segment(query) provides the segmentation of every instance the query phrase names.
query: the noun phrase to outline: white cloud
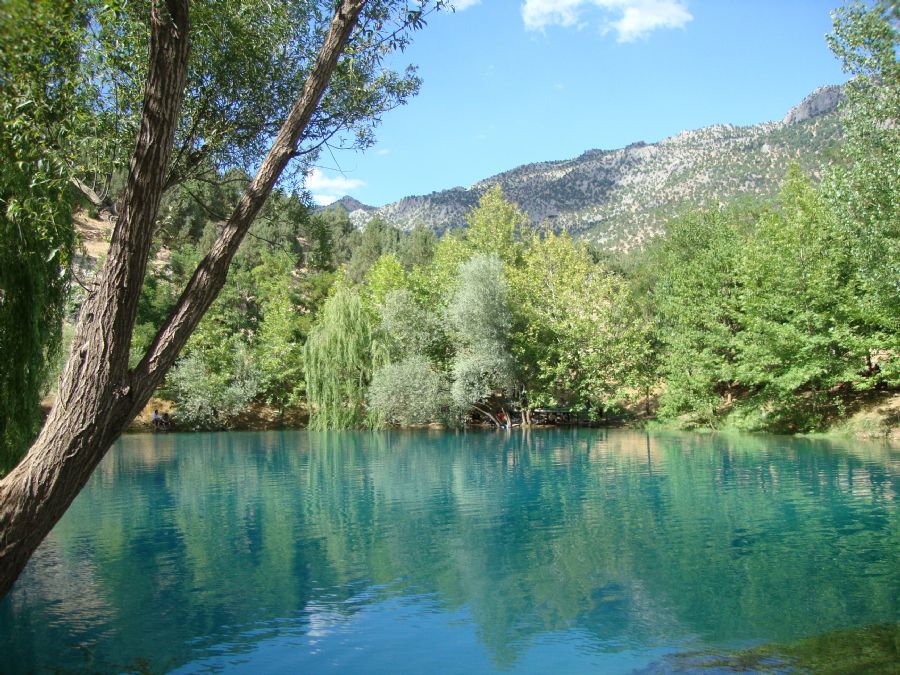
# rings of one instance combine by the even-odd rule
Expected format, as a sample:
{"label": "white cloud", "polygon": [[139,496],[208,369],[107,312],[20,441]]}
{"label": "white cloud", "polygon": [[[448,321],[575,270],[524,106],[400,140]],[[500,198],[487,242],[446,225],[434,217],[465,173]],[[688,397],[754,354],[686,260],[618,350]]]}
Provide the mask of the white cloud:
{"label": "white cloud", "polygon": [[597,7],[609,16],[602,24],[605,30],[611,29],[615,31],[619,42],[630,42],[648,35],[654,30],[661,28],[678,28],[684,26],[693,19],[683,0],[525,0],[522,6],[522,15],[526,28],[530,30],[542,30],[549,26],[558,25],[566,27],[583,25],[580,20],[581,11],[587,7]]}
{"label": "white cloud", "polygon": [[322,206],[326,206],[331,204],[338,200],[343,195],[325,194],[311,194],[312,199],[317,205]]}
{"label": "white cloud", "polygon": [[341,176],[332,177],[326,176],[319,168],[314,168],[306,174],[305,187],[311,194],[314,201],[321,205],[329,204],[355,189],[364,186],[365,182],[358,179],[351,179]]}
{"label": "white cloud", "polygon": [[526,0],[522,6],[522,15],[527,29],[534,30],[540,30],[555,24],[566,26],[574,25],[577,21],[579,5],[584,4],[585,0]]}
{"label": "white cloud", "polygon": [[618,42],[629,42],[645,36],[657,28],[679,28],[684,26],[694,18],[682,4],[668,0],[655,0],[636,5],[625,7],[622,18],[612,24],[618,35]]}
{"label": "white cloud", "polygon": [[462,11],[480,3],[481,0],[452,0],[451,4],[456,11]]}

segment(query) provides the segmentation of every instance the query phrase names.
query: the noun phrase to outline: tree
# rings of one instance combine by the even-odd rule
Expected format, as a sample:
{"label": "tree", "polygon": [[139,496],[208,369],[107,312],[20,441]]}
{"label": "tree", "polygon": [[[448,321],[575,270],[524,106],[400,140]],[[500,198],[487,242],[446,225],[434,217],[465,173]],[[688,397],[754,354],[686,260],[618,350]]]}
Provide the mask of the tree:
{"label": "tree", "polygon": [[349,260],[352,253],[350,246],[350,240],[356,232],[346,211],[342,208],[336,206],[314,213],[310,218],[309,251],[307,263],[315,269],[328,270],[334,270],[336,266]]}
{"label": "tree", "polygon": [[795,166],[790,168],[782,188],[779,209],[763,215],[742,249],[735,272],[741,292],[737,310],[741,329],[733,338],[735,352],[734,379],[749,390],[751,412],[742,426],[790,431],[810,431],[822,423],[821,407],[830,388],[851,379],[865,367],[865,358],[855,323],[847,310],[853,307],[857,290],[850,277],[851,262],[839,238],[835,237],[834,218],[818,191]]}
{"label": "tree", "polygon": [[383,366],[374,373],[368,392],[368,402],[372,415],[382,422],[401,425],[424,424],[434,421],[444,421],[452,423],[455,419],[452,409],[447,377],[435,369],[431,361],[424,355],[414,355],[401,361]]}
{"label": "tree", "polygon": [[568,234],[549,233],[544,236],[535,235],[524,249],[521,264],[510,272],[517,317],[512,335],[512,347],[526,409],[538,406],[565,406],[590,411],[605,407],[621,390],[626,372],[634,365],[626,352],[627,330],[632,328],[624,310],[624,287],[592,260],[586,244],[574,241]]}
{"label": "tree", "polygon": [[671,417],[688,414],[694,422],[712,425],[716,424],[722,389],[734,380],[734,336],[740,329],[738,309],[740,295],[738,267],[744,236],[732,212],[709,211],[680,217],[669,224],[666,237],[653,254],[660,269],[660,278],[655,291],[661,339],[664,352],[661,368],[666,384],[661,400],[661,415]]}
{"label": "tree", "polygon": [[[900,239],[900,73],[900,4],[895,0],[884,0],[873,5],[856,3],[834,12],[834,33],[828,37],[829,45],[852,78],[844,87],[843,123],[847,140],[842,149],[846,162],[824,180],[823,191],[831,209],[838,217],[838,236],[856,264],[854,278],[860,289],[856,318],[880,346],[896,354],[900,348]],[[900,365],[896,358],[882,364],[882,370],[892,369],[894,382],[900,377]]]}
{"label": "tree", "polygon": [[448,339],[441,316],[428,309],[408,289],[398,289],[388,293],[381,308],[381,330],[387,345],[389,356],[392,361],[400,361],[415,356],[423,355],[431,359],[440,366],[446,365],[449,348]]}
{"label": "tree", "polygon": [[380,308],[384,305],[387,295],[394,291],[406,288],[408,284],[405,270],[394,254],[388,253],[380,256],[367,272],[364,279],[367,300],[376,308]]}
{"label": "tree", "polygon": [[405,269],[410,270],[417,266],[425,266],[432,260],[437,240],[435,232],[421,225],[416,225],[400,242],[399,258]]}
{"label": "tree", "polygon": [[287,406],[298,402],[304,385],[303,358],[303,345],[305,337],[304,317],[299,310],[292,287],[294,264],[289,255],[283,253],[269,255],[252,271],[259,291],[262,316],[253,345],[255,360],[259,366],[262,393],[268,403],[275,405],[282,415]]}
{"label": "tree", "polygon": [[196,430],[229,428],[235,417],[245,410],[258,394],[261,386],[259,369],[247,347],[240,342],[233,348],[226,368],[210,368],[200,351],[194,351],[179,360],[169,373],[168,378],[176,399],[178,411],[178,426]]}
{"label": "tree", "polygon": [[[221,181],[219,170],[236,167],[250,173],[290,110],[298,88],[314,68],[317,47],[324,40],[331,8],[327,3],[304,0],[285,0],[275,3],[264,0],[207,0],[192,6],[191,43],[184,99],[166,180],[167,187],[199,179],[204,183]],[[127,168],[128,153],[139,126],[143,86],[146,79],[144,57],[148,42],[148,0],[110,3],[97,0],[81,0],[89,14],[93,38],[83,49],[80,94],[94,113],[83,122],[80,138],[82,153],[92,158],[81,178],[108,202],[117,200],[116,176]],[[416,92],[421,83],[413,69],[397,72],[381,68],[381,59],[388,50],[405,43],[406,11],[414,15],[424,7],[380,0],[364,13],[354,40],[352,57],[335,64],[329,85],[304,130],[304,143],[297,148],[300,161],[294,163],[295,176],[302,175],[323,146],[365,147],[373,141],[372,129],[380,114],[395,107]]]}
{"label": "tree", "polygon": [[435,247],[433,255],[428,265],[414,269],[409,276],[411,285],[416,295],[421,298],[425,306],[434,311],[442,311],[459,281],[459,267],[473,255],[457,232],[449,231],[444,234]]}
{"label": "tree", "polygon": [[73,84],[67,73],[77,65],[83,18],[71,2],[60,0],[36,3],[25,0],[9,0],[0,7],[0,172],[0,392],[0,476],[16,464],[38,431],[40,420],[39,401],[59,348],[64,307],[75,240],[71,219],[72,199],[68,189],[68,151],[73,123],[80,113]]}
{"label": "tree", "polygon": [[369,269],[384,255],[396,253],[400,239],[400,232],[395,228],[379,218],[374,218],[368,222],[363,230],[357,233],[357,240],[352,250],[352,255],[347,266],[347,275],[354,283],[361,283]]}
{"label": "tree", "polygon": [[474,250],[484,255],[494,254],[506,263],[514,262],[519,252],[519,239],[524,233],[523,231],[530,222],[528,216],[516,205],[505,198],[501,187],[497,185],[486,191],[479,200],[478,206],[467,215],[468,228],[466,232],[466,239]]}
{"label": "tree", "polygon": [[451,328],[451,339],[456,351],[451,365],[452,373],[451,396],[457,409],[465,412],[474,407],[485,414],[492,415],[483,404],[496,392],[510,389],[514,380],[513,363],[508,343],[512,320],[508,299],[508,290],[503,264],[497,256],[474,256],[460,267],[458,284],[453,292],[446,311],[447,321]]}
{"label": "tree", "polygon": [[155,0],[150,7],[149,63],[139,133],[107,259],[77,323],[71,354],[59,386],[59,395],[42,430],[23,461],[0,482],[0,593],[6,593],[37,546],[68,507],[115,439],[149,399],[223,285],[231,259],[291,158],[295,157],[344,49],[354,35],[354,52],[340,67],[344,73],[352,71],[351,60],[364,53],[378,61],[390,47],[402,43],[409,27],[421,26],[423,5],[410,9],[404,3],[389,1],[344,0],[337,7],[300,92],[259,169],[140,362],[132,370],[128,367],[131,338],[160,201],[166,182],[187,77],[191,36],[187,0]]}
{"label": "tree", "polygon": [[512,325],[507,282],[503,264],[497,256],[477,255],[460,266],[458,285],[454,288],[447,309],[447,320],[452,330],[455,344],[461,349],[474,348],[481,344],[504,347]]}
{"label": "tree", "polygon": [[386,360],[377,342],[375,317],[362,301],[358,292],[343,285],[338,285],[334,294],[326,301],[304,347],[304,359],[306,375],[307,399],[311,407],[310,428],[321,430],[355,428],[366,426],[366,393],[375,369]]}

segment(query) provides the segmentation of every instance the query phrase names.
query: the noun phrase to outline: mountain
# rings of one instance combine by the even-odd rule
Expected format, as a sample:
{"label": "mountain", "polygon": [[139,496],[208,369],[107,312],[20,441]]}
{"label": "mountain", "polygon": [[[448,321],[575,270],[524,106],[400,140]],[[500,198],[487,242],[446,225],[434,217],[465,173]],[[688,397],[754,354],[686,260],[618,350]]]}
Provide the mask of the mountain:
{"label": "mountain", "polygon": [[590,150],[573,159],[528,164],[483,180],[467,188],[458,187],[421,196],[411,196],[379,208],[368,207],[346,196],[340,202],[358,228],[376,216],[404,230],[420,224],[437,231],[465,226],[467,213],[487,189],[499,183],[507,197],[518,204],[535,224],[546,223],[592,239],[608,248],[622,250],[637,246],[661,229],[667,218],[687,208],[725,203],[744,196],[767,198],[776,195],[789,163],[796,162],[809,174],[817,177],[842,137],[838,111],[841,87],[830,86],[817,89],[780,120],[744,127],[723,124],[685,132],[653,144],[638,142],[617,150]]}
{"label": "mountain", "polygon": [[345,210],[348,214],[361,211],[367,214],[376,211],[376,207],[366,205],[352,197],[347,195],[342,197],[336,201],[321,208],[328,209],[339,207]]}

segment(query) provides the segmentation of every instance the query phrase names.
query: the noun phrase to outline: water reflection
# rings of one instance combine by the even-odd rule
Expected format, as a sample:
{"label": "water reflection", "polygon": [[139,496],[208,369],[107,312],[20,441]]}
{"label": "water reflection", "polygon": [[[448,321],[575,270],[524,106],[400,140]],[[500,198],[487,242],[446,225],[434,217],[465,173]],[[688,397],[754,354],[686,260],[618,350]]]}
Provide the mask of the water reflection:
{"label": "water reflection", "polygon": [[786,641],[849,626],[900,620],[900,518],[897,514],[900,452],[884,447],[781,438],[563,430],[525,433],[247,433],[128,436],[111,452],[0,607],[0,649],[11,672],[69,667],[95,670],[258,667],[289,669],[300,664],[317,671],[422,672],[447,653],[462,670],[537,669],[541,662],[626,670],[667,650]]}

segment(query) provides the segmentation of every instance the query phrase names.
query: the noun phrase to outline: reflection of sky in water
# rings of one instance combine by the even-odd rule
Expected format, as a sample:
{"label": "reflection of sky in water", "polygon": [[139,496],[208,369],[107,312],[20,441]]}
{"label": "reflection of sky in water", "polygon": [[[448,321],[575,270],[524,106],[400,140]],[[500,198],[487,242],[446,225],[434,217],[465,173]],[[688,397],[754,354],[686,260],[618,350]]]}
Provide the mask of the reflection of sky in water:
{"label": "reflection of sky in water", "polygon": [[565,430],[526,433],[253,433],[125,437],[111,452],[0,607],[0,643],[4,673],[64,667],[108,672],[125,669],[341,672],[628,672],[656,663],[667,653],[790,640],[845,627],[900,620],[900,519],[897,512],[900,452],[880,446],[768,437],[718,436]]}

